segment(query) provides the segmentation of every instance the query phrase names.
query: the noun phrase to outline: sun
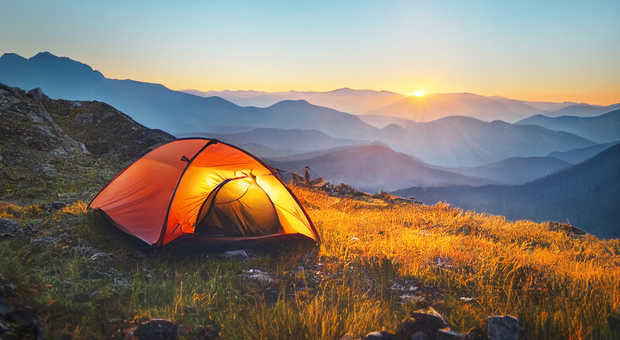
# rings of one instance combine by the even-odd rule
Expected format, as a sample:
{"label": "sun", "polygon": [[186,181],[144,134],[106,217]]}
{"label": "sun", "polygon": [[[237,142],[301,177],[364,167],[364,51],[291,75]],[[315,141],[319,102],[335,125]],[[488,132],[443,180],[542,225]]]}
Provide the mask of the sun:
{"label": "sun", "polygon": [[412,96],[421,97],[425,95],[425,92],[421,91],[416,91],[412,93],[414,95]]}

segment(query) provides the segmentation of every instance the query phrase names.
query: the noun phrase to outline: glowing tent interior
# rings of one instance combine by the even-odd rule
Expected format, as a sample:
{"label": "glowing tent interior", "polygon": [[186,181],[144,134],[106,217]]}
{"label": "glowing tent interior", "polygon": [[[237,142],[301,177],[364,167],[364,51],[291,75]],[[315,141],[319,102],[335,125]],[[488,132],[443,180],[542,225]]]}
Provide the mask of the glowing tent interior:
{"label": "glowing tent interior", "polygon": [[173,141],[155,148],[121,172],[96,195],[88,207],[100,212],[118,228],[153,246],[164,246],[175,240],[190,240],[213,244],[258,243],[278,242],[290,239],[306,239],[318,243],[319,236],[309,217],[294,195],[285,185],[273,169],[255,157],[236,147],[213,139],[187,138]]}

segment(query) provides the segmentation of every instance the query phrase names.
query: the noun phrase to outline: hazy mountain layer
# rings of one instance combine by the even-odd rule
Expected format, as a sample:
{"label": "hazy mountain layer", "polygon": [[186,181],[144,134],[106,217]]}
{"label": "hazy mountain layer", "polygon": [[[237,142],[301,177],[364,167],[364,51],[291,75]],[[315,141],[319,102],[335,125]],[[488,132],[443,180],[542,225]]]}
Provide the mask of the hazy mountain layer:
{"label": "hazy mountain layer", "polygon": [[598,144],[588,147],[575,149],[563,152],[558,152],[558,151],[550,153],[548,156],[562,160],[572,164],[577,164],[595,156],[601,152],[616,144],[620,143],[619,141],[608,143]]}
{"label": "hazy mountain layer", "polygon": [[583,137],[599,143],[605,143],[620,140],[620,108],[601,115],[590,117],[564,116],[556,117],[550,117],[543,115],[536,115],[517,122],[517,124],[524,125],[538,125],[553,130],[569,132]]}
{"label": "hazy mountain layer", "polygon": [[434,168],[405,154],[396,152],[385,145],[379,144],[366,145],[345,147],[286,158],[282,158],[268,161],[273,165],[281,169],[292,171],[302,174],[304,166],[308,166],[311,170],[313,177],[319,176],[330,182],[337,184],[344,183],[351,185],[359,189],[373,192],[381,190],[390,191],[411,186],[477,185],[487,184],[490,182],[477,178],[473,178]]}
{"label": "hazy mountain layer", "polygon": [[514,157],[500,161],[477,167],[448,169],[446,170],[472,177],[483,178],[493,182],[504,184],[523,184],[554,173],[573,164],[553,157]]}
{"label": "hazy mountain layer", "polygon": [[412,188],[398,191],[397,194],[414,196],[426,203],[444,201],[463,208],[503,215],[511,219],[523,219],[567,221],[594,234],[605,237],[620,237],[620,209],[618,209],[618,198],[620,194],[620,145],[615,145],[589,160],[546,177],[518,186],[504,186],[492,185],[475,188],[465,187],[433,188]]}

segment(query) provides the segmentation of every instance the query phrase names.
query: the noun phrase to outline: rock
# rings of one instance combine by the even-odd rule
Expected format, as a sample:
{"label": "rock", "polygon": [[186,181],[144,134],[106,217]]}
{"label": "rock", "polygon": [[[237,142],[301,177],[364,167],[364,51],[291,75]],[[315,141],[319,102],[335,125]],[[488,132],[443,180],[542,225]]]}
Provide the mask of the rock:
{"label": "rock", "polygon": [[111,254],[103,252],[99,252],[90,256],[90,260],[94,262],[100,262],[98,263],[105,262],[112,260],[114,256]]}
{"label": "rock", "polygon": [[519,323],[518,319],[512,316],[507,315],[505,316],[492,316],[487,319],[487,332],[489,340],[519,340]]}
{"label": "rock", "polygon": [[45,98],[46,98],[46,96],[41,89],[42,88],[35,88],[27,92],[27,95],[34,99],[39,101]]}
{"label": "rock", "polygon": [[22,235],[24,231],[23,230],[18,223],[11,219],[5,218],[0,218],[0,235],[4,235],[10,237],[16,236],[18,235]]}
{"label": "rock", "polygon": [[56,177],[58,173],[57,169],[51,164],[47,163],[43,163],[40,167],[41,167],[41,171],[48,177]]}
{"label": "rock", "polygon": [[245,258],[249,258],[249,256],[245,250],[241,249],[239,250],[232,250],[224,252],[222,255],[227,258],[240,257]]}
{"label": "rock", "polygon": [[444,328],[437,331],[436,340],[463,340],[467,339],[467,335],[462,333],[456,332],[448,328]]}
{"label": "rock", "polygon": [[173,323],[168,320],[162,319],[153,319],[141,324],[133,331],[133,335],[139,340],[174,340],[178,339],[178,329],[177,325]]}
{"label": "rock", "polygon": [[260,283],[267,284],[271,284],[275,282],[275,281],[271,276],[269,273],[262,271],[258,269],[250,269],[246,271],[246,276],[251,279],[259,281]]}
{"label": "rock", "polygon": [[396,340],[395,336],[392,334],[388,332],[384,331],[375,331],[367,334],[366,336],[362,337],[362,340]]}
{"label": "rock", "polygon": [[344,335],[338,340],[360,340],[360,338],[358,337],[356,337],[349,333],[348,333]]}
{"label": "rock", "polygon": [[51,205],[52,209],[57,210],[64,208],[66,205],[66,203],[56,201],[58,202],[53,202]]}
{"label": "rock", "polygon": [[10,331],[19,336],[16,338],[33,339],[39,340],[44,338],[44,332],[38,312],[29,307],[23,306],[14,307],[14,310],[4,316],[4,319],[9,322],[7,325]]}
{"label": "rock", "polygon": [[399,295],[400,302],[403,304],[406,303],[418,303],[423,301],[426,299],[422,296],[410,294]]}
{"label": "rock", "polygon": [[423,332],[431,338],[435,337],[436,332],[440,329],[449,327],[447,323],[437,311],[431,307],[426,308],[428,309],[417,310],[411,313],[410,317],[404,320],[397,328],[396,335],[398,339],[408,339],[417,332]]}

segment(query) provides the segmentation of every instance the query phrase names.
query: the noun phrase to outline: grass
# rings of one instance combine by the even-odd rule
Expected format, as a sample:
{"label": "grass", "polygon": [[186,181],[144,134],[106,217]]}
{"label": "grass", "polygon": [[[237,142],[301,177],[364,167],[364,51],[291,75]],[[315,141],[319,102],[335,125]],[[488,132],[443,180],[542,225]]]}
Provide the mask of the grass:
{"label": "grass", "polygon": [[[293,188],[317,226],[323,241],[319,249],[266,252],[255,251],[247,261],[224,258],[215,253],[180,253],[171,249],[150,250],[106,224],[101,218],[86,211],[84,201],[78,201],[59,210],[48,210],[37,205],[0,203],[0,216],[15,218],[29,233],[0,243],[0,273],[17,287],[17,298],[27,300],[41,312],[47,335],[53,338],[119,338],[124,329],[149,318],[168,318],[180,325],[180,338],[191,339],[206,331],[218,333],[225,339],[337,339],[346,333],[362,335],[375,330],[394,330],[409,311],[430,305],[442,313],[453,328],[462,331],[484,326],[485,317],[498,314],[510,314],[519,317],[524,338],[575,339],[608,339],[620,337],[620,333],[610,328],[607,317],[620,311],[620,240],[599,240],[591,235],[577,238],[563,232],[551,231],[548,224],[526,221],[508,222],[502,217],[463,211],[446,205],[388,204],[381,200],[369,202],[333,197],[310,189]],[[400,296],[406,293],[390,288],[396,283],[420,287],[413,293],[419,297],[405,302]],[[273,276],[273,282],[262,282],[247,278],[249,269],[259,269]],[[99,251],[114,255],[93,260],[91,256]],[[79,181],[94,181],[98,176],[90,175]],[[53,193],[63,191],[52,186]],[[461,297],[473,298],[465,302]]]}

